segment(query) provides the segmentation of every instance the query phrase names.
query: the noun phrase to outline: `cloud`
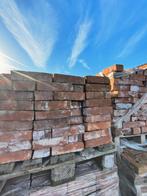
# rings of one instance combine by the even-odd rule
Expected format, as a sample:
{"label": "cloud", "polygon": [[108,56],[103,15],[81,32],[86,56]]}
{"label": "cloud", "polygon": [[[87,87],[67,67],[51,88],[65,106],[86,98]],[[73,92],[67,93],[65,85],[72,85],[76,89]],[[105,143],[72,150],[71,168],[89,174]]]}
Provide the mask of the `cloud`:
{"label": "cloud", "polygon": [[50,56],[52,52],[57,39],[57,33],[58,29],[57,18],[55,12],[48,2],[44,0],[44,1],[39,0],[37,1],[38,2],[34,1],[33,6],[29,6],[25,11],[23,9],[19,9],[19,8],[16,3],[15,0],[1,0],[0,3],[0,16],[3,22],[7,28],[12,34],[21,47],[25,50],[32,60],[35,65],[40,66],[45,66],[47,61]]}
{"label": "cloud", "polygon": [[141,40],[144,36],[145,34],[146,36],[147,30],[147,26],[146,26],[142,28],[131,36],[126,42],[126,44],[121,51],[117,56],[118,57],[123,57],[128,55],[134,50],[137,45]]}
{"label": "cloud", "polygon": [[89,70],[90,70],[90,69],[89,65],[84,61],[86,60],[80,59],[79,60],[79,61],[83,67]]}
{"label": "cloud", "polygon": [[92,24],[90,20],[84,20],[84,22],[80,24],[79,29],[76,36],[72,49],[71,54],[68,60],[69,60],[69,66],[70,68],[74,67],[75,63],[76,63],[79,56],[83,51],[86,47],[88,43],[88,36],[91,28],[91,24]]}

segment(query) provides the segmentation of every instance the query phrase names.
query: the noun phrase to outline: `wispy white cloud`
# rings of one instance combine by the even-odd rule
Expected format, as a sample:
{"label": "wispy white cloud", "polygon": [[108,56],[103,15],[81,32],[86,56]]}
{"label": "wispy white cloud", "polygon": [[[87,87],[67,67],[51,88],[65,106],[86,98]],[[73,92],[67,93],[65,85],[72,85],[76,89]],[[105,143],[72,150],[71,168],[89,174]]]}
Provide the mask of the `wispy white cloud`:
{"label": "wispy white cloud", "polygon": [[89,70],[90,70],[90,66],[86,63],[84,59],[79,59],[79,61],[83,67]]}
{"label": "wispy white cloud", "polygon": [[7,28],[13,35],[16,40],[20,45],[27,53],[30,57],[35,65],[40,66],[45,66],[47,61],[51,54],[53,50],[55,43],[57,39],[57,33],[58,29],[57,18],[54,10],[48,2],[39,0],[34,2],[33,6],[31,6],[24,12],[18,7],[15,1],[16,0],[1,0],[0,3],[0,16],[3,22]]}
{"label": "wispy white cloud", "polygon": [[143,27],[131,36],[126,42],[126,44],[121,51],[117,56],[118,57],[123,57],[129,55],[136,47],[138,43],[139,45],[139,43],[144,36],[146,35],[147,31],[147,25]]}
{"label": "wispy white cloud", "polygon": [[88,36],[91,28],[92,22],[89,20],[84,20],[80,25],[72,48],[71,54],[68,60],[69,60],[69,67],[72,68],[75,64],[76,63],[79,56],[83,51],[86,47],[88,43]]}

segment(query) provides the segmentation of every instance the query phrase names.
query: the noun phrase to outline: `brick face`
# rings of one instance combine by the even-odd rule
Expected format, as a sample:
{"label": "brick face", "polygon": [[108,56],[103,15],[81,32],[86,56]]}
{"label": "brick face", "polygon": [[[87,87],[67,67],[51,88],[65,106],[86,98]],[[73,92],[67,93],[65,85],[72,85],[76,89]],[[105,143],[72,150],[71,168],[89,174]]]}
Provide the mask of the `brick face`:
{"label": "brick face", "polygon": [[66,75],[58,74],[54,74],[54,80],[53,78],[54,82],[59,82],[64,83],[65,81],[65,83],[80,84],[84,84],[85,83],[85,79],[81,77]]}
{"label": "brick face", "polygon": [[33,106],[33,101],[13,101],[9,99],[9,100],[4,101],[0,101],[0,110],[15,110],[30,111],[28,110],[32,111],[34,108],[33,109],[34,104]]}
{"label": "brick face", "polygon": [[85,99],[85,93],[79,92],[66,92],[68,93],[62,92],[55,92],[54,95],[54,99],[59,100],[78,100],[76,101],[80,100],[78,101],[82,100],[81,101]]}
{"label": "brick face", "polygon": [[32,138],[32,131],[11,131],[7,132],[3,131],[4,132],[0,131],[0,142],[8,142],[17,141],[15,142],[20,141],[31,140]]}
{"label": "brick face", "polygon": [[34,118],[34,112],[30,111],[11,111],[1,110],[0,113],[0,120],[3,121],[32,121]]}
{"label": "brick face", "polygon": [[101,145],[108,144],[112,142],[110,136],[106,136],[104,137],[103,137],[96,139],[89,140],[85,141],[85,145],[86,149],[88,147],[95,147],[99,145],[100,146]]}
{"label": "brick face", "polygon": [[93,131],[101,129],[106,129],[111,127],[111,122],[107,121],[109,122],[101,122],[89,123],[85,123],[86,129],[86,131]]}
{"label": "brick face", "polygon": [[12,89],[18,91],[34,91],[35,89],[35,81],[31,81],[27,80],[28,81],[13,81],[12,84]]}
{"label": "brick face", "polygon": [[33,126],[32,127],[32,122],[30,121],[6,121],[8,122],[0,120],[0,131],[20,131],[31,130]]}

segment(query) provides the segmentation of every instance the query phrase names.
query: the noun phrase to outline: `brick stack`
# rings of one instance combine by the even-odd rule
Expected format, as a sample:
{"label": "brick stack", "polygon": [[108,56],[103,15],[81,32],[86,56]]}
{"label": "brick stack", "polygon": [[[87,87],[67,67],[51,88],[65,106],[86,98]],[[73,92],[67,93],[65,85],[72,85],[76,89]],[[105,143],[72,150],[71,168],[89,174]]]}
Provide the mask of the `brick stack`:
{"label": "brick stack", "polygon": [[[147,93],[146,83],[147,79],[147,70],[143,69],[136,69],[132,70],[124,71],[122,65],[116,65],[109,68],[109,73],[107,69],[102,72],[106,75],[110,75],[109,76],[111,80],[111,89],[113,96],[114,119],[114,123],[123,116],[128,113],[128,112],[137,101],[146,93]],[[115,135],[117,136],[122,134],[125,135],[135,134],[139,134],[147,132],[147,127],[146,120],[147,120],[145,111],[147,107],[147,104],[143,104],[141,108],[136,112],[130,116],[128,120],[122,124],[122,128],[119,128],[115,129]]]}
{"label": "brick stack", "polygon": [[26,80],[22,76],[15,77],[12,71],[12,75],[8,75],[2,74],[0,77],[0,164],[5,163],[26,160],[31,158],[32,152],[31,148],[32,132],[32,127],[34,116],[34,111],[33,104],[34,106],[33,97],[33,92],[35,88],[35,84],[30,80]]}
{"label": "brick stack", "polygon": [[111,137],[110,130],[109,130],[111,126],[111,116],[112,110],[111,97],[109,92],[110,88],[109,80],[107,77],[95,76],[87,76],[86,79],[85,89],[86,99],[84,103],[84,110],[83,108],[84,119],[86,131],[84,135],[85,147],[94,147],[106,144],[111,143]]}
{"label": "brick stack", "polygon": [[81,111],[82,103],[85,98],[84,89],[84,78],[80,77],[56,74],[52,77],[50,77],[50,81],[46,82],[47,81],[37,81],[37,89],[35,93],[35,116],[33,138],[33,149],[34,151],[33,158],[37,158],[44,157],[51,155],[57,155],[62,154],[79,151],[83,150],[82,134],[84,133],[85,129],[83,123],[82,115]]}

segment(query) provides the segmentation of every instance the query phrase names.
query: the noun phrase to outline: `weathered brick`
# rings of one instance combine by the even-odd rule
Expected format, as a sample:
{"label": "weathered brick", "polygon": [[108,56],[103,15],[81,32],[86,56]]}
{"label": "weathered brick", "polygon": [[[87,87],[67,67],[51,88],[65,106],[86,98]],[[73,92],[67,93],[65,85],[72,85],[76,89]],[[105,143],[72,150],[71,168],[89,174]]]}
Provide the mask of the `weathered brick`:
{"label": "weathered brick", "polygon": [[57,100],[78,100],[76,101],[80,100],[78,101],[83,100],[85,99],[85,93],[79,92],[55,92],[54,95],[54,99]]}
{"label": "weathered brick", "polygon": [[141,133],[141,129],[138,127],[134,127],[133,130],[133,134],[140,134]]}
{"label": "weathered brick", "polygon": [[0,164],[9,163],[11,162],[22,161],[31,159],[32,151],[30,150],[24,150],[26,151],[11,152],[0,154]]}
{"label": "weathered brick", "polygon": [[101,122],[89,123],[85,123],[86,131],[93,131],[101,129],[106,129],[111,127],[111,122],[107,121],[109,122]]}
{"label": "weathered brick", "polygon": [[101,83],[105,84],[109,84],[109,82],[110,82],[108,77],[96,76],[86,76],[86,82],[89,83],[96,83],[100,84]]}
{"label": "weathered brick", "polygon": [[85,100],[84,105],[86,107],[100,107],[111,106],[112,104],[111,99],[88,99],[90,100]]}
{"label": "weathered brick", "polygon": [[110,90],[110,86],[105,84],[86,84],[85,87],[86,91],[91,92],[91,91],[94,92],[92,91],[96,92],[99,91],[97,92],[101,91],[99,92],[104,91],[109,91]]}
{"label": "weathered brick", "polygon": [[84,92],[84,85],[75,85],[74,83],[73,87],[73,91],[78,92]]}
{"label": "weathered brick", "polygon": [[68,137],[68,143],[75,143],[79,141],[80,140],[80,136],[79,138],[80,135],[71,135],[69,136]]}
{"label": "weathered brick", "polygon": [[33,92],[18,91],[6,90],[0,90],[0,100],[5,100],[10,99],[11,101],[13,100],[17,100],[15,101],[19,100],[24,101],[22,100],[31,101],[33,100]]}
{"label": "weathered brick", "polygon": [[14,80],[25,80],[29,81],[27,80],[41,81],[52,82],[52,74],[38,72],[34,72],[18,71],[11,71],[11,79]]}
{"label": "weathered brick", "polygon": [[14,101],[10,99],[4,101],[0,101],[0,110],[19,110],[26,111],[33,110],[33,101]]}
{"label": "weathered brick", "polygon": [[51,138],[51,129],[47,129],[49,130],[35,131],[33,131],[33,140],[38,140],[47,138]]}
{"label": "weathered brick", "polygon": [[86,132],[84,134],[84,139],[85,141],[99,138],[106,136],[110,133],[109,132],[108,130],[100,130],[96,131]]}
{"label": "weathered brick", "polygon": [[81,134],[85,132],[85,126],[82,124],[78,125],[73,125],[65,127],[59,128],[53,128],[52,131],[52,137],[56,137],[65,136],[74,135]]}
{"label": "weathered brick", "polygon": [[118,64],[114,64],[116,65],[113,65],[103,70],[103,74],[106,75],[107,75],[112,72],[122,72],[123,70],[123,65]]}
{"label": "weathered brick", "polygon": [[131,74],[130,77],[131,81],[132,80],[145,81],[145,76],[141,74]]}
{"label": "weathered brick", "polygon": [[35,91],[35,100],[38,101],[42,101],[53,100],[53,92],[45,91]]}
{"label": "weathered brick", "polygon": [[34,150],[32,159],[35,159],[42,158],[50,156],[50,148],[45,148],[47,149]]}
{"label": "weathered brick", "polygon": [[129,110],[114,110],[114,114],[112,114],[116,117],[120,116],[124,116],[128,111]]}
{"label": "weathered brick", "polygon": [[108,106],[110,107],[98,107],[84,108],[83,110],[83,114],[86,116],[97,115],[101,114],[105,114],[112,113],[112,107]]}
{"label": "weathered brick", "polygon": [[12,86],[13,90],[20,91],[34,91],[35,89],[35,81],[31,81],[27,80],[25,81],[12,81]]}
{"label": "weathered brick", "polygon": [[6,121],[8,122],[4,121],[0,121],[0,131],[21,131],[30,130],[32,129],[32,125],[33,125],[31,121]]}
{"label": "weathered brick", "polygon": [[0,74],[0,90],[11,90],[12,88],[12,83],[10,79],[9,75],[5,74]]}
{"label": "weathered brick", "polygon": [[73,87],[72,84],[66,83],[59,83],[51,82],[53,83],[41,82],[37,82],[37,90],[40,91],[49,91],[62,92],[62,91],[64,92],[73,91]]}
{"label": "weathered brick", "polygon": [[140,129],[142,129],[142,133],[146,133],[147,131],[147,126],[145,126]]}
{"label": "weathered brick", "polygon": [[123,127],[126,128],[134,128],[141,127],[145,126],[145,122],[143,121],[138,121],[134,122],[129,122],[123,123]]}
{"label": "weathered brick", "polygon": [[138,80],[132,80],[125,78],[124,79],[120,79],[118,80],[118,84],[125,85],[134,85],[143,86],[143,82]]}
{"label": "weathered brick", "polygon": [[84,84],[85,82],[85,78],[76,76],[66,75],[58,74],[54,74],[54,80],[53,78],[54,82],[68,83],[77,84]]}
{"label": "weathered brick", "polygon": [[75,125],[83,123],[83,118],[84,117],[80,116],[73,117],[75,116],[69,118],[70,125]]}
{"label": "weathered brick", "polygon": [[42,139],[33,141],[33,149],[35,150],[42,149],[48,147],[58,146],[67,144],[68,142],[68,138],[62,137],[56,137],[58,138]]}
{"label": "weathered brick", "polygon": [[85,92],[86,98],[87,99],[98,99],[107,98],[111,98],[111,93],[109,92]]}
{"label": "weathered brick", "polygon": [[128,97],[124,97],[122,98],[115,98],[114,102],[117,103],[132,103],[132,98]]}
{"label": "weathered brick", "polygon": [[132,104],[130,103],[116,103],[115,107],[116,107],[117,110],[121,109],[119,110],[124,109],[122,110],[126,109],[127,110],[132,108]]}
{"label": "weathered brick", "polygon": [[132,91],[139,92],[140,88],[139,86],[135,85],[131,85],[130,87],[130,91]]}
{"label": "weathered brick", "polygon": [[106,136],[96,139],[89,140],[85,141],[85,145],[86,149],[88,147],[96,147],[102,145],[108,144],[112,142],[111,139],[111,137],[109,136]]}
{"label": "weathered brick", "polygon": [[84,117],[84,121],[87,122],[98,122],[101,121],[99,122],[106,121],[110,121],[111,119],[111,115],[110,114],[106,114],[104,115],[96,115]]}
{"label": "weathered brick", "polygon": [[54,156],[55,155],[59,155],[68,153],[82,151],[84,149],[84,145],[83,142],[79,142],[75,143],[71,143],[63,146],[58,146],[52,147],[52,155]]}
{"label": "weathered brick", "polygon": [[71,101],[70,103],[70,107],[71,109],[78,108],[82,108],[82,102],[80,101]]}
{"label": "weathered brick", "polygon": [[11,111],[1,110],[0,113],[0,120],[3,121],[32,121],[34,118],[34,112],[30,111]]}
{"label": "weathered brick", "polygon": [[4,132],[0,131],[0,142],[8,142],[17,141],[15,142],[19,141],[23,141],[30,140],[32,139],[32,131],[8,131],[10,132],[2,131]]}
{"label": "weathered brick", "polygon": [[70,102],[68,101],[35,101],[35,110],[48,110],[46,111],[55,110],[59,110],[70,109]]}

